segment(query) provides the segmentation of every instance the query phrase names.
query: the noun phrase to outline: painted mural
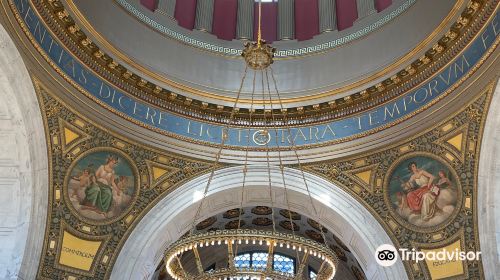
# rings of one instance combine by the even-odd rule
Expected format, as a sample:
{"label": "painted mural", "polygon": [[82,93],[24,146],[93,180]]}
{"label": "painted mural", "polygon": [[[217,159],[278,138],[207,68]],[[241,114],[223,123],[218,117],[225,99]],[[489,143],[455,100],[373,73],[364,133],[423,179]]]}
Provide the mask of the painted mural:
{"label": "painted mural", "polygon": [[455,211],[458,201],[458,179],[456,179],[450,167],[440,161],[429,156],[413,156],[397,163],[389,178],[388,193],[394,212],[410,224],[419,227],[428,227],[437,226],[445,222]]}
{"label": "painted mural", "polygon": [[67,192],[69,200],[76,211],[82,216],[89,219],[100,221],[110,219],[119,216],[126,211],[132,203],[136,192],[136,179],[130,163],[125,157],[113,151],[96,151],[85,155],[79,159],[71,169],[67,183]]}

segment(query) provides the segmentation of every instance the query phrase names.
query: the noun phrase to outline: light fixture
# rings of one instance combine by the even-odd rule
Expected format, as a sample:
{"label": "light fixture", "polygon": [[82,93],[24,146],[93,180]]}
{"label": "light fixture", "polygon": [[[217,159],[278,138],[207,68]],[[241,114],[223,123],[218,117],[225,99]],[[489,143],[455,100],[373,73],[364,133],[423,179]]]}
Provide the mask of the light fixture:
{"label": "light fixture", "polygon": [[[293,273],[287,273],[277,270],[271,268],[272,257],[279,244],[279,248],[296,248],[295,250],[304,252],[301,263],[307,263],[308,258],[314,258],[322,264],[317,279],[332,279],[335,273],[335,269],[337,262],[337,257],[324,245],[306,238],[289,234],[272,231],[266,231],[238,229],[236,230],[223,230],[211,231],[186,237],[179,240],[170,246],[165,256],[167,272],[173,279],[233,279],[237,280],[258,279],[301,279]],[[266,247],[268,251],[266,265],[262,267],[236,267],[232,259],[228,260],[227,267],[208,271],[204,271],[200,265],[202,261],[200,257],[199,249],[206,247],[214,248],[222,246],[225,248],[216,251],[228,251],[227,256],[234,256],[234,251],[237,244],[245,243],[246,240],[258,244],[262,247]],[[184,269],[184,265],[181,259],[182,255],[190,253],[194,255],[198,268],[197,274],[190,274]]]}
{"label": "light fixture", "polygon": [[[308,238],[296,235],[291,210],[288,216],[291,227],[291,234],[276,231],[272,196],[271,167],[269,155],[270,125],[277,134],[278,125],[273,106],[273,94],[282,112],[281,128],[285,128],[290,133],[286,111],[283,107],[272,68],[275,49],[261,39],[261,15],[262,1],[258,2],[258,31],[257,42],[247,42],[242,53],[246,63],[244,74],[231,113],[229,120],[224,126],[221,141],[198,207],[192,223],[190,232],[180,239],[169,246],[165,253],[165,262],[167,273],[176,280],[212,279],[243,280],[265,280],[272,279],[295,280],[302,279],[310,263],[320,264],[316,280],[332,280],[335,274],[338,258],[327,245],[323,230],[320,225],[320,232],[326,244],[319,243]],[[272,231],[265,231],[249,229],[241,229],[241,218],[243,206],[243,196],[248,169],[248,154],[250,145],[249,138],[245,152],[243,171],[243,180],[237,229],[229,230],[218,230],[199,233],[195,232],[197,222],[200,216],[203,203],[220,162],[221,155],[226,143],[228,127],[234,123],[235,117],[238,112],[237,107],[243,85],[249,68],[253,69],[251,104],[247,129],[249,134],[255,111],[253,107],[255,95],[257,73],[260,73],[262,94],[263,110],[262,119],[258,122],[264,125],[260,133],[269,139],[261,141],[267,147],[266,152],[269,188],[272,213]],[[235,257],[238,251],[249,247],[267,252],[267,259],[264,265],[258,267],[242,266],[235,265]],[[278,270],[273,268],[273,264],[275,253],[293,255],[298,262],[298,269],[292,273]],[[295,156],[314,214],[318,216],[293,139],[290,139],[291,149]],[[209,265],[206,252],[217,252],[225,255],[225,264],[206,271],[203,265]],[[287,207],[290,209],[287,192],[283,163],[277,135],[275,135],[279,164]],[[272,83],[274,92],[270,89]]]}

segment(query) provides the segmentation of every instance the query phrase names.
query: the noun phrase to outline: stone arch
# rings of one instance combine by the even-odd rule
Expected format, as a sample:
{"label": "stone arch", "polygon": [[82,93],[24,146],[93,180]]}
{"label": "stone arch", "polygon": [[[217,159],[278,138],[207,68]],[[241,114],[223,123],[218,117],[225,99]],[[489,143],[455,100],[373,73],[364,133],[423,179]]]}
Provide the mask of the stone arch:
{"label": "stone arch", "polygon": [[497,86],[494,92],[486,120],[481,146],[478,175],[478,194],[477,198],[478,208],[478,222],[481,253],[485,277],[487,279],[496,279],[500,273],[500,191],[500,92],[500,83],[497,82]]}
{"label": "stone arch", "polygon": [[[339,237],[350,248],[369,279],[408,279],[403,263],[399,261],[392,267],[384,268],[375,263],[374,252],[380,244],[394,244],[378,222],[363,205],[344,191],[322,178],[306,172],[305,176],[318,212],[317,217],[310,204],[300,171],[293,169],[285,169],[286,186],[288,190],[289,208],[285,201],[281,173],[279,168],[271,168],[273,205],[271,205],[267,166],[252,166],[248,168],[243,198],[243,206],[266,205],[290,209],[313,218],[322,224]],[[149,279],[160,262],[166,247],[172,242],[176,240],[191,227],[193,217],[210,174],[206,174],[188,182],[171,192],[149,211],[132,232],[118,256],[111,275],[111,279],[123,279],[124,274],[129,279]],[[222,169],[216,172],[211,184],[209,192],[202,209],[203,219],[224,211],[240,206],[241,199],[243,166]]]}
{"label": "stone arch", "polygon": [[48,166],[46,141],[42,116],[35,91],[29,74],[19,52],[5,29],[0,24],[0,195],[0,232],[0,275],[0,279],[35,279],[42,250],[48,202]]}

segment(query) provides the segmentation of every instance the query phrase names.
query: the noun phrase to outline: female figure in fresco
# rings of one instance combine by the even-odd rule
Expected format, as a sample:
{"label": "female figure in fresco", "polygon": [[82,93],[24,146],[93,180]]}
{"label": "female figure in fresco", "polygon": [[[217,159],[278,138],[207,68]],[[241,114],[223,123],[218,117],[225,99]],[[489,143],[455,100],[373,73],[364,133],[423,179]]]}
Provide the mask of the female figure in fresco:
{"label": "female figure in fresco", "polygon": [[95,173],[95,177],[92,179],[92,183],[86,188],[85,193],[85,198],[82,204],[88,206],[90,206],[102,214],[105,214],[110,211],[110,209],[113,203],[113,190],[117,190],[118,188],[115,183],[115,173],[114,168],[118,162],[118,158],[112,156],[108,156],[106,164],[100,166]]}
{"label": "female figure in fresco", "polygon": [[421,218],[422,220],[427,221],[434,217],[437,207],[435,203],[436,199],[440,192],[440,188],[433,183],[436,177],[424,170],[418,168],[416,162],[411,162],[408,166],[408,168],[412,174],[406,185],[407,189],[415,183],[418,187],[417,189],[410,191],[406,194],[406,198],[403,204],[406,204],[413,212],[420,212]]}

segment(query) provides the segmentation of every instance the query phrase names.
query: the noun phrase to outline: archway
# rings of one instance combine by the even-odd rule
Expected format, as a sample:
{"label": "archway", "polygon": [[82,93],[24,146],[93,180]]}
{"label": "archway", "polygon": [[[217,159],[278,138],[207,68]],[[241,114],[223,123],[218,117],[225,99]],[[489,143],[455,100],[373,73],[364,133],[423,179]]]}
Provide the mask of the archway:
{"label": "archway", "polygon": [[[402,262],[398,261],[393,267],[384,268],[375,263],[374,252],[380,244],[393,244],[381,226],[369,212],[359,202],[342,190],[323,179],[309,173],[305,173],[308,186],[316,205],[318,215],[316,216],[310,204],[300,171],[293,169],[285,169],[285,178],[288,191],[289,208],[285,200],[281,174],[278,168],[271,168],[273,205],[271,205],[267,166],[252,166],[248,168],[243,198],[243,206],[265,205],[284,208],[312,217],[339,237],[351,250],[369,279],[408,279]],[[111,275],[111,279],[123,279],[126,274],[128,279],[149,279],[161,260],[165,248],[172,242],[176,240],[190,228],[194,214],[202,196],[209,174],[205,174],[186,183],[173,191],[159,202],[139,223],[129,237],[118,256]],[[203,219],[224,211],[241,206],[242,166],[223,169],[216,172],[202,210]]]}
{"label": "archway", "polygon": [[48,167],[46,141],[42,117],[32,81],[20,54],[5,29],[0,24],[0,164],[0,219],[1,223],[0,246],[0,279],[35,279],[42,249],[47,211],[48,191]]}
{"label": "archway", "polygon": [[497,83],[486,120],[481,146],[478,175],[478,218],[479,234],[482,256],[483,266],[486,279],[496,279],[500,272],[500,203],[498,202],[500,198],[500,94],[500,84]]}

